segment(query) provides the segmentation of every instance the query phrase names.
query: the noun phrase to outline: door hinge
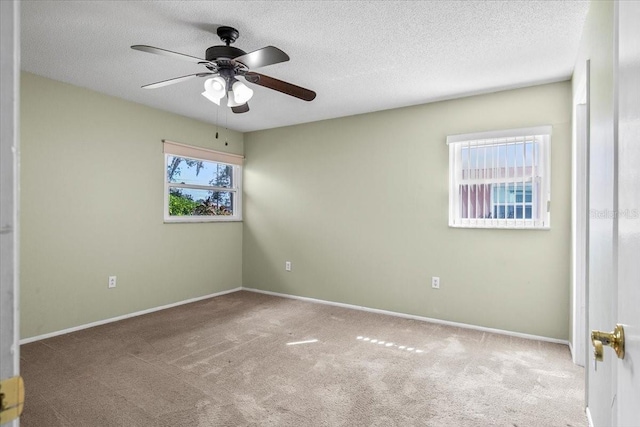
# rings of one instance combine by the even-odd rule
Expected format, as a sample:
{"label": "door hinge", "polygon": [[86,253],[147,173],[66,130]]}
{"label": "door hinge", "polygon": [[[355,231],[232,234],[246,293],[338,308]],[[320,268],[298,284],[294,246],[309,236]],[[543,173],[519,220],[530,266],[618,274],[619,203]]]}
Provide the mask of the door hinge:
{"label": "door hinge", "polygon": [[20,375],[12,378],[6,379],[0,381],[0,425],[18,418],[22,413],[24,406],[24,383]]}

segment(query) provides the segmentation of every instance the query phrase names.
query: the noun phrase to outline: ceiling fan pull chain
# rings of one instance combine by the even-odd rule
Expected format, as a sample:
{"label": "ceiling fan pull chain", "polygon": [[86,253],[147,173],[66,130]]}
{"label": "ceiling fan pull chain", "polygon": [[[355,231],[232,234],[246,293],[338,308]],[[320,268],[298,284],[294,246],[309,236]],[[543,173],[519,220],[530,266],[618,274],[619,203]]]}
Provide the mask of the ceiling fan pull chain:
{"label": "ceiling fan pull chain", "polygon": [[228,146],[227,136],[228,134],[228,113],[227,115],[228,109],[225,109],[225,146]]}
{"label": "ceiling fan pull chain", "polygon": [[219,108],[216,108],[216,130],[215,137],[217,140],[219,135],[218,131],[218,127],[219,121],[218,122],[219,112]]}

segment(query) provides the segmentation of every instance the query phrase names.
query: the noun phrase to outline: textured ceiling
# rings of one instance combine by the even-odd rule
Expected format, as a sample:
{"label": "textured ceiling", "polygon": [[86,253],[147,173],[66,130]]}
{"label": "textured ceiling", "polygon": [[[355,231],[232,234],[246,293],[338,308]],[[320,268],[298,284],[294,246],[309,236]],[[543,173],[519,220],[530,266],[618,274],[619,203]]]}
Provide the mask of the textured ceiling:
{"label": "textured ceiling", "polygon": [[[143,1],[22,1],[21,57],[23,70],[164,110],[245,132],[424,103],[473,94],[570,79],[589,2],[571,1]],[[222,44],[214,31],[219,25],[231,25],[241,32],[235,45],[247,52],[269,45],[276,46],[289,54],[291,61],[255,70],[261,73],[315,90],[318,97],[310,103],[255,85],[250,85],[255,91],[248,113],[235,115],[227,107],[218,107],[201,96],[204,79],[196,79],[152,90],[141,90],[141,85],[206,70],[201,65],[132,50],[130,45],[145,44],[203,58],[206,47]]]}

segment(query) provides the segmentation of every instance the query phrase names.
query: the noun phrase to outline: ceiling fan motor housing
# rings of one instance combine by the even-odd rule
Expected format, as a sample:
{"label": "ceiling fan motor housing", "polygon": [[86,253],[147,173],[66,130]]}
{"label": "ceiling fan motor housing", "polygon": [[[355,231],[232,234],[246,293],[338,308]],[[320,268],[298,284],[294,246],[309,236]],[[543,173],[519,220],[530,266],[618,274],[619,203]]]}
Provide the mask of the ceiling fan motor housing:
{"label": "ceiling fan motor housing", "polygon": [[222,45],[218,46],[214,46],[210,47],[206,50],[205,59],[212,62],[219,59],[232,59],[240,56],[245,55],[246,52],[238,48],[231,46],[227,46]]}

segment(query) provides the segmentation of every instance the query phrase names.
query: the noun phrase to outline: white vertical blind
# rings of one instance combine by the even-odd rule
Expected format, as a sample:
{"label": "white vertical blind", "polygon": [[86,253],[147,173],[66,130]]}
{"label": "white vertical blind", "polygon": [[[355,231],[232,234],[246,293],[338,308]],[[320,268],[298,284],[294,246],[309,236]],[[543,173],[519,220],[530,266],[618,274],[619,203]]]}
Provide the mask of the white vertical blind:
{"label": "white vertical blind", "polygon": [[551,126],[542,126],[534,128],[517,129],[462,135],[454,135],[447,138],[450,154],[450,202],[449,225],[455,227],[535,228],[550,228],[550,214],[547,207],[550,199],[550,186],[548,162]]}

